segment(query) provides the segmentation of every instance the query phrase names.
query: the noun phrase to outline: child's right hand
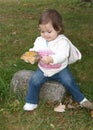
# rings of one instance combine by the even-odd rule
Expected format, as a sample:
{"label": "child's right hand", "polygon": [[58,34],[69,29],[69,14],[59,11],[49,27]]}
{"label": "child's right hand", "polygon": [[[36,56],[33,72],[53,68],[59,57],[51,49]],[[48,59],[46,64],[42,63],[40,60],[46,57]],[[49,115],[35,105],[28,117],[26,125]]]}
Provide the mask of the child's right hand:
{"label": "child's right hand", "polygon": [[41,61],[46,64],[54,63],[53,62],[53,58],[50,56],[46,56],[42,57]]}

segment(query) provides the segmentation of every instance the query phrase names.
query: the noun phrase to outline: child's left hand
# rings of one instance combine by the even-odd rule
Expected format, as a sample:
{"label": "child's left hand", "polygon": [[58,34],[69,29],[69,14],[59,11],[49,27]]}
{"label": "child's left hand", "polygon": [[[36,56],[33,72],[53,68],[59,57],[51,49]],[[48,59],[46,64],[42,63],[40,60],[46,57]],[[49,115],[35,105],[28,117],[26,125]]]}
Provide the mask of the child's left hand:
{"label": "child's left hand", "polygon": [[53,58],[50,56],[45,56],[43,57],[42,57],[41,61],[46,64],[53,63]]}

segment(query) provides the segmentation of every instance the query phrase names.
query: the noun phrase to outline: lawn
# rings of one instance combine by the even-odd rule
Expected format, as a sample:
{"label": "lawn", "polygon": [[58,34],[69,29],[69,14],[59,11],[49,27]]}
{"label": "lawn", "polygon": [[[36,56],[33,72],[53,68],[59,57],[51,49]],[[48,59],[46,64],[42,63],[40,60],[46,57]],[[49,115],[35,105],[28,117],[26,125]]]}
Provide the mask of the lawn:
{"label": "lawn", "polygon": [[[32,46],[35,39],[39,34],[38,29],[38,19],[42,11],[48,8],[52,8],[56,9],[60,12],[63,17],[64,26],[65,30],[65,35],[78,47],[82,54],[82,60],[70,66],[70,68],[76,79],[79,85],[81,90],[86,96],[88,98],[93,102],[93,44],[93,6],[89,6],[89,3],[81,4],[79,0],[22,0],[0,0],[0,130],[93,130],[93,119],[90,114],[90,112],[83,108],[70,109],[66,109],[65,113],[58,113],[54,112],[53,107],[54,109],[54,104],[49,104],[40,99],[39,106],[35,111],[31,112],[24,112],[23,109],[24,99],[18,99],[15,95],[10,93],[10,84],[12,77],[14,73],[20,70],[24,69],[31,70],[29,69],[35,70],[37,67],[37,65],[31,65],[24,62],[20,60],[20,56]],[[68,96],[67,99],[68,101]]]}

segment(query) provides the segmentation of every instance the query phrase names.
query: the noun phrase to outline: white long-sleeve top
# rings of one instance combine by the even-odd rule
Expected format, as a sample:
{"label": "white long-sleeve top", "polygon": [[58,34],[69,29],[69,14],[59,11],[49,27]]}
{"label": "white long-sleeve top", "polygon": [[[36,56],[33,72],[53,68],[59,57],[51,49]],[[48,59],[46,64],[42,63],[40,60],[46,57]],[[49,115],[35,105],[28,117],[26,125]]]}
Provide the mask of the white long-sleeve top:
{"label": "white long-sleeve top", "polygon": [[47,42],[45,39],[40,36],[39,38],[38,36],[36,40],[35,40],[33,48],[28,49],[31,51],[33,51],[31,50],[38,52],[41,57],[45,56],[46,55],[50,55],[53,59],[53,63],[49,64],[47,64],[47,65],[42,62],[41,63],[41,59],[38,63],[38,67],[44,72],[44,75],[49,77],[59,72],[66,67],[67,67],[68,63],[69,51],[69,47],[70,49],[69,44],[67,40],[66,41],[67,37],[63,35],[59,35],[55,40]]}

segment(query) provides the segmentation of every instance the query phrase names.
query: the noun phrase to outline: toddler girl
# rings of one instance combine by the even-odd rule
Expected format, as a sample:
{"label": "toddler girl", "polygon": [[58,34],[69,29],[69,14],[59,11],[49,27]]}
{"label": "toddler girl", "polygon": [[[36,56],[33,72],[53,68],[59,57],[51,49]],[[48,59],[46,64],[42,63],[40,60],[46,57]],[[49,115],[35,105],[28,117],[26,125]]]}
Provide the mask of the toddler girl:
{"label": "toddler girl", "polygon": [[81,106],[89,109],[93,109],[93,105],[84,95],[79,89],[69,69],[68,64],[69,51],[70,47],[68,43],[68,39],[64,34],[63,26],[62,22],[62,18],[60,14],[55,10],[54,9],[50,9],[45,11],[41,14],[39,21],[39,29],[41,36],[37,37],[34,43],[33,49],[32,47],[30,50],[30,51],[34,51],[38,52],[41,58],[40,59],[38,62],[38,68],[35,72],[31,77],[29,83],[29,85],[27,95],[25,100],[26,102],[23,108],[23,109],[27,111],[31,111],[37,108],[38,104],[39,98],[40,89],[44,83],[50,80],[54,80],[57,81],[64,86],[66,90],[70,93],[75,101],[79,102]]}

